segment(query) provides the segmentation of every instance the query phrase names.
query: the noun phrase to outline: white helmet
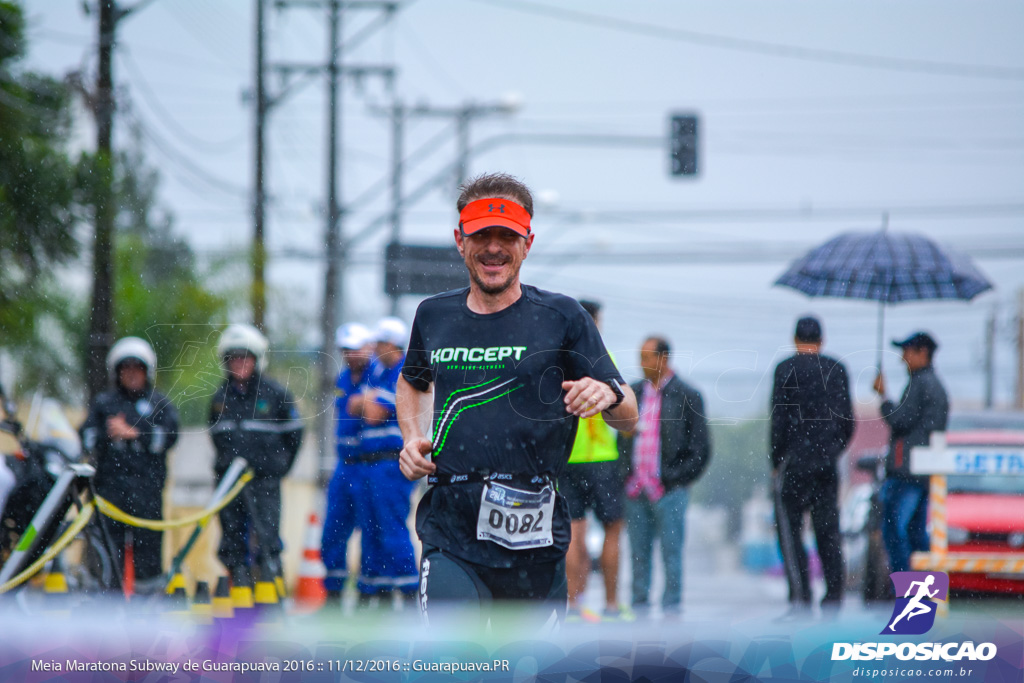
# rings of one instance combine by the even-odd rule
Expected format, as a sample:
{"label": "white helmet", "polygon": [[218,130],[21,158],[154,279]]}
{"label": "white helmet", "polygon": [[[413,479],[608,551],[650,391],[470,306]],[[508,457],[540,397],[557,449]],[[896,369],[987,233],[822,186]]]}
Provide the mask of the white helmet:
{"label": "white helmet", "polygon": [[396,317],[385,317],[378,322],[374,335],[374,340],[380,342],[386,342],[404,350],[409,340],[409,332],[404,322],[400,319]]}
{"label": "white helmet", "polygon": [[232,324],[225,329],[218,342],[217,349],[217,355],[222,360],[231,352],[244,351],[254,356],[256,360],[257,369],[262,372],[265,368],[267,360],[266,356],[269,346],[267,338],[255,327],[245,324]]}
{"label": "white helmet", "polygon": [[117,383],[117,367],[126,360],[131,359],[141,362],[146,368],[148,382],[152,385],[155,381],[157,358],[150,344],[141,338],[130,336],[118,340],[112,347],[107,355],[106,362],[110,382]]}
{"label": "white helmet", "polygon": [[336,347],[340,349],[356,350],[361,348],[373,340],[373,333],[365,326],[356,322],[347,323],[337,328],[335,340]]}

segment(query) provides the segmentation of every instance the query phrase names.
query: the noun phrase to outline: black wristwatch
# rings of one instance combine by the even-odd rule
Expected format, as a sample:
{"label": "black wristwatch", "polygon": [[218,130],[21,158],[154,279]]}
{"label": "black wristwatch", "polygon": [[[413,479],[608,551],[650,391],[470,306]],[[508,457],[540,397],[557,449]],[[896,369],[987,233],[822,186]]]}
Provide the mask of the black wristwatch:
{"label": "black wristwatch", "polygon": [[605,410],[611,410],[618,407],[624,401],[625,397],[621,382],[617,379],[613,379],[607,380],[606,383],[611,389],[616,396],[616,400]]}

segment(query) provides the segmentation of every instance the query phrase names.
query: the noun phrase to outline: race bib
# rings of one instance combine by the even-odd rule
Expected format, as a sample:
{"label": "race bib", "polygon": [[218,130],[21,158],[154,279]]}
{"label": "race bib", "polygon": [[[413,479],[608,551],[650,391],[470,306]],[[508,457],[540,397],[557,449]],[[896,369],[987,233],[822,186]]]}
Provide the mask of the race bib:
{"label": "race bib", "polygon": [[552,529],[555,495],[553,487],[549,484],[537,492],[525,491],[491,482],[483,487],[477,529],[477,539],[492,541],[504,547],[515,550],[519,549],[545,547],[553,544]]}

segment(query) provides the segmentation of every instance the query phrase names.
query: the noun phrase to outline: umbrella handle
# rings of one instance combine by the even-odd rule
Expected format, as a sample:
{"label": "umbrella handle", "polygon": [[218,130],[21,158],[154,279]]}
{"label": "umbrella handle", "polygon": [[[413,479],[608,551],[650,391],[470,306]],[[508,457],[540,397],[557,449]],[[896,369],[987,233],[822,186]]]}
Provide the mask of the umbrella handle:
{"label": "umbrella handle", "polygon": [[879,305],[877,331],[877,361],[876,365],[878,374],[882,374],[882,368],[884,336],[884,324],[885,302],[881,301]]}

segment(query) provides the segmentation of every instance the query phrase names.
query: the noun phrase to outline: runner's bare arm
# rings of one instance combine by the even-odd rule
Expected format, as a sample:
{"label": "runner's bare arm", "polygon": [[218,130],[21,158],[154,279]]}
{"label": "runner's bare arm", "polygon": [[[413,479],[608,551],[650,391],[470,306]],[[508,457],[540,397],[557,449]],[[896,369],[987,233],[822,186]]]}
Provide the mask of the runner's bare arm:
{"label": "runner's bare arm", "polygon": [[396,388],[396,407],[398,423],[402,433],[404,445],[399,458],[401,472],[407,479],[414,481],[435,471],[437,466],[426,457],[433,448],[425,427],[432,412],[432,392],[420,392],[400,375]]}
{"label": "runner's bare arm", "polygon": [[616,408],[608,409],[616,401],[616,395],[606,383],[589,377],[584,377],[579,380],[562,382],[562,389],[567,392],[565,397],[566,411],[582,418],[587,418],[603,412],[605,421],[611,427],[620,431],[629,432],[635,429],[638,418],[638,410],[635,395],[628,385],[622,385],[624,399]]}

